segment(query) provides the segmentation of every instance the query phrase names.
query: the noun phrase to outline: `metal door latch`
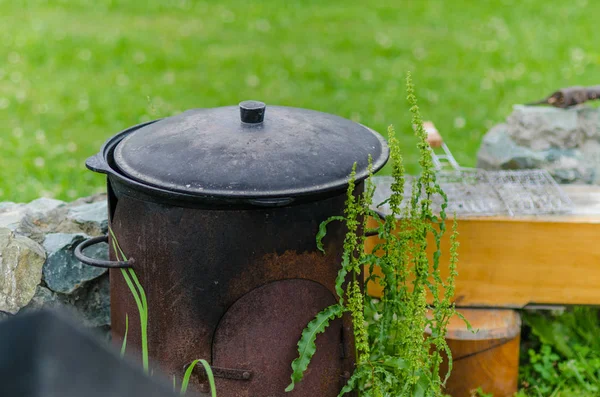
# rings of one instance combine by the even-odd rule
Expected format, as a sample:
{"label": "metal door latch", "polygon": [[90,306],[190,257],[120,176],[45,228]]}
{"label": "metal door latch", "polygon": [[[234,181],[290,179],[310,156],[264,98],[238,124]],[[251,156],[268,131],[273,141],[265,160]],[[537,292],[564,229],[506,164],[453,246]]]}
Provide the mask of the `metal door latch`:
{"label": "metal door latch", "polygon": [[[214,377],[219,378],[229,379],[236,380],[250,380],[252,376],[252,371],[245,369],[235,369],[210,366]],[[206,379],[206,372],[203,366],[198,365],[194,368],[193,373],[202,379]],[[185,368],[189,367],[190,363],[185,366]]]}

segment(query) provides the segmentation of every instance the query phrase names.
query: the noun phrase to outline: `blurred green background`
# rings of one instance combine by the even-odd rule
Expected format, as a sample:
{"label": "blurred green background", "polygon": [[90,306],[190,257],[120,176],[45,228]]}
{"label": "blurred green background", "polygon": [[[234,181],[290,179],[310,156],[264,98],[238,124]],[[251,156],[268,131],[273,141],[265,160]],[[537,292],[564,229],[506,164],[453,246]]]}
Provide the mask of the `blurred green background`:
{"label": "blurred green background", "polygon": [[600,49],[597,37],[600,1],[492,0],[386,0],[202,1],[180,0],[0,0],[0,201],[28,201],[43,195],[68,200],[104,190],[104,178],[85,169],[83,160],[96,153],[103,142],[118,131],[142,121],[171,115],[190,108],[232,105],[246,99],[258,99],[267,103],[310,108],[357,120],[381,132],[393,123],[401,135],[410,172],[418,172],[404,83],[407,70],[412,72],[423,116],[435,122],[461,164],[473,167],[482,134],[510,113],[513,104],[538,99],[564,86],[597,84]]}

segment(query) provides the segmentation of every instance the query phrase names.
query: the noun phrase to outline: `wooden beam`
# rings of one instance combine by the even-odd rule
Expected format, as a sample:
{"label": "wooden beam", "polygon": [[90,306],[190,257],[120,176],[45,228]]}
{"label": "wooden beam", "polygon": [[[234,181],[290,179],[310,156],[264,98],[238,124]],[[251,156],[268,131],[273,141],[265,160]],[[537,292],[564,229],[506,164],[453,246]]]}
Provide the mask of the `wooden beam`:
{"label": "wooden beam", "polygon": [[[585,185],[564,185],[564,189],[576,206],[575,212],[568,215],[516,217],[484,217],[458,219],[459,260],[456,286],[455,301],[458,306],[521,308],[528,304],[583,304],[600,305],[600,187]],[[447,269],[448,264],[450,231],[442,239],[442,268]],[[369,237],[364,247],[369,253],[379,241],[377,237]],[[367,291],[373,296],[381,296],[381,288],[370,283]]]}

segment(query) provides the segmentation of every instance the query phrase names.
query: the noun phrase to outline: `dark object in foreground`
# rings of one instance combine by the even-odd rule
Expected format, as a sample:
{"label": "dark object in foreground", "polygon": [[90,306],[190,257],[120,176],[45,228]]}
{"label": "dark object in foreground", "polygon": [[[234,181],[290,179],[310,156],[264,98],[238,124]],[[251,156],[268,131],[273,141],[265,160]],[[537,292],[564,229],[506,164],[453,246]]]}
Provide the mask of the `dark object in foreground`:
{"label": "dark object in foreground", "polygon": [[580,104],[592,100],[596,100],[600,98],[600,85],[587,87],[579,86],[568,87],[557,91],[546,98],[538,101],[527,104],[528,106],[541,105],[547,104],[559,108],[566,108]]}
{"label": "dark object in foreground", "polygon": [[[262,102],[246,101],[237,106],[189,110],[178,115],[129,128],[109,139],[98,154],[86,160],[87,168],[107,175],[109,223],[129,262],[117,262],[111,241],[111,262],[100,265],[110,267],[112,340],[119,344],[123,339],[128,314],[128,352],[139,356],[140,326],[136,305],[118,267],[132,266],[146,292],[149,314],[148,331],[149,357],[164,371],[181,379],[186,365],[199,357],[209,361],[215,377],[218,396],[283,396],[290,381],[292,361],[298,356],[297,343],[303,329],[320,311],[336,302],[335,281],[341,261],[346,230],[343,221],[330,223],[324,241],[325,254],[318,249],[315,239],[321,223],[331,216],[344,214],[348,178],[356,161],[357,194],[363,191],[371,155],[374,173],[388,160],[389,150],[383,137],[366,127],[337,116],[311,110],[278,106],[266,106]],[[316,338],[317,349],[304,378],[290,395],[298,397],[336,397],[354,368],[355,358],[351,318],[335,319],[327,330]],[[197,366],[189,386],[205,393],[209,391],[204,371]],[[98,261],[86,259],[80,249],[78,258],[83,262],[98,267]]]}
{"label": "dark object in foreground", "polygon": [[0,323],[0,395],[6,397],[176,397],[169,387],[146,376],[141,369],[136,367],[105,347],[89,333],[72,324],[70,320],[59,313],[48,310],[15,316]]}

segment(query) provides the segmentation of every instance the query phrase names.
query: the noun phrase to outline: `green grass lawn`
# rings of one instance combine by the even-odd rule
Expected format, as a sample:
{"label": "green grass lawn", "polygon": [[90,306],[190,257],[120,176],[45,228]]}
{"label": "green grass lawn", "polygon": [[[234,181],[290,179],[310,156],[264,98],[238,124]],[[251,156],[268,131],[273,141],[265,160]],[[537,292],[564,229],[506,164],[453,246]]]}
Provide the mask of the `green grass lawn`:
{"label": "green grass lawn", "polygon": [[243,100],[256,99],[272,104],[311,108],[357,120],[383,133],[389,124],[395,125],[402,139],[409,171],[414,173],[417,156],[405,95],[405,72],[412,71],[423,116],[435,122],[461,164],[473,167],[481,137],[494,124],[502,121],[511,111],[512,105],[538,99],[563,86],[599,84],[600,48],[598,28],[599,0],[550,1],[546,0],[219,0],[0,0],[0,201],[28,201],[43,195],[67,200],[105,190],[104,178],[85,169],[84,162],[111,135],[139,122],[171,115],[190,108],[234,105]]}
{"label": "green grass lawn", "polygon": [[513,104],[536,99],[564,86],[596,83],[600,57],[597,23],[600,1],[493,0],[397,0],[194,1],[186,0],[0,0],[0,201],[28,201],[42,194],[68,200],[103,190],[103,178],[84,169],[84,160],[97,151],[106,138],[140,121],[172,115],[189,108],[229,105],[251,98],[274,104],[312,108],[357,120],[383,133],[389,124],[394,124],[402,136],[410,171],[414,173],[416,156],[404,91],[405,72],[412,71],[424,116],[435,121],[461,164],[474,165],[479,142],[486,129],[507,117]]}

